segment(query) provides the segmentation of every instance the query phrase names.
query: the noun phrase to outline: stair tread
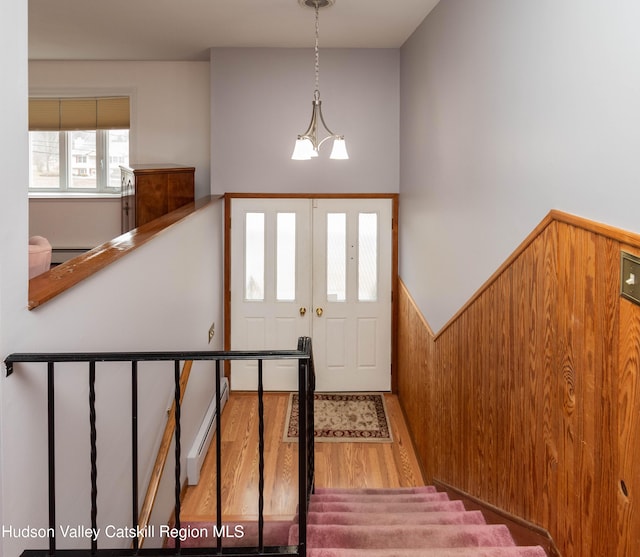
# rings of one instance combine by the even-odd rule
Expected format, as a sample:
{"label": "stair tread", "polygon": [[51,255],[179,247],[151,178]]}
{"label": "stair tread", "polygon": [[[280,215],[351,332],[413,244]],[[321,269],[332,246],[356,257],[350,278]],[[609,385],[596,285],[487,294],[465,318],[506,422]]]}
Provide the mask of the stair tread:
{"label": "stair tread", "polygon": [[309,512],[307,520],[307,524],[362,525],[372,524],[389,525],[416,524],[486,524],[481,511],[433,511],[431,512],[374,513],[350,512]]}
{"label": "stair tread", "polygon": [[465,511],[464,504],[460,501],[451,501],[447,499],[418,503],[396,503],[377,506],[362,502],[311,502],[309,506],[309,512],[365,512],[392,513],[421,512],[444,511]]}
{"label": "stair tread", "polygon": [[547,557],[544,549],[539,546],[525,546],[523,547],[481,547],[459,548],[435,548],[407,549],[403,548],[391,549],[359,549],[325,548],[310,549],[306,552],[308,557]]}
{"label": "stair tread", "polygon": [[449,498],[447,494],[442,492],[438,493],[426,492],[428,493],[385,494],[337,493],[315,494],[310,497],[311,502],[365,502],[369,504],[376,503],[386,504],[389,503],[409,503],[448,500]]}
{"label": "stair tread", "polygon": [[315,494],[373,494],[377,495],[388,494],[431,493],[437,492],[435,486],[419,486],[417,487],[382,488],[325,488],[315,487]]}
{"label": "stair tread", "polygon": [[[401,544],[404,548],[453,547],[496,546],[511,546],[515,545],[507,527],[503,525],[456,525],[398,525],[394,526],[330,525],[307,525],[307,543],[310,548],[331,547],[384,549],[394,548]],[[290,532],[290,540],[297,539],[298,525],[293,525]]]}

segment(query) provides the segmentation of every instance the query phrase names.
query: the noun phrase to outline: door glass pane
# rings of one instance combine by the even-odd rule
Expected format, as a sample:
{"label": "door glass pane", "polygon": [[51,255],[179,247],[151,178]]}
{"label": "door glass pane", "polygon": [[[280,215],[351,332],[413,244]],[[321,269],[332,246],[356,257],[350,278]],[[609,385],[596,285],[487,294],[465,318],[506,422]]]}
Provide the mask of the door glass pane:
{"label": "door glass pane", "polygon": [[264,213],[247,213],[245,223],[245,300],[264,300],[264,281],[265,274],[264,270],[265,258],[265,222]]}
{"label": "door glass pane", "polygon": [[327,301],[344,301],[346,298],[346,213],[327,213]]}
{"label": "door glass pane", "polygon": [[359,301],[377,301],[378,251],[378,238],[377,213],[359,213],[358,234],[358,297]]}
{"label": "door glass pane", "polygon": [[296,274],[296,213],[277,213],[277,246],[276,259],[277,257],[276,296],[278,301],[291,301],[295,300]]}

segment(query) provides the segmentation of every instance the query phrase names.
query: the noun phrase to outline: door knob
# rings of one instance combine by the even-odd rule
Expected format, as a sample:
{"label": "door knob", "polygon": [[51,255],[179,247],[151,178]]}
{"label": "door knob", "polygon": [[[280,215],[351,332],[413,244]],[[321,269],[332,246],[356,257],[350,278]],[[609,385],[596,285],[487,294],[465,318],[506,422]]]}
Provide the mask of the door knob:
{"label": "door knob", "polygon": [[300,315],[303,316],[305,315],[307,310],[306,311],[306,307],[301,307],[299,310]]}
{"label": "door knob", "polygon": [[320,308],[316,308],[316,313],[318,317],[321,317],[323,314],[323,308],[319,307]]}

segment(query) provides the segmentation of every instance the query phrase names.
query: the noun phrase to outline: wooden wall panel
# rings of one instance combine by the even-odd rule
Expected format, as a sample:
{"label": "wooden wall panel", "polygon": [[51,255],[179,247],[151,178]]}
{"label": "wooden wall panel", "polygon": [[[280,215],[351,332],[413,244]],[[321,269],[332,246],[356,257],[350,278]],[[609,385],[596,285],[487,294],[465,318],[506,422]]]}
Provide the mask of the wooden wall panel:
{"label": "wooden wall panel", "polygon": [[543,346],[537,356],[538,365],[542,357],[544,361],[540,369],[542,376],[538,380],[543,382],[543,397],[535,407],[531,419],[542,423],[544,446],[538,448],[544,451],[544,467],[540,472],[543,478],[541,490],[537,495],[542,504],[536,510],[537,514],[531,516],[540,517],[539,525],[543,525],[549,532],[557,532],[557,510],[554,499],[558,489],[557,473],[558,465],[558,453],[557,442],[559,426],[555,418],[558,405],[557,393],[554,388],[557,363],[554,347],[557,335],[558,309],[556,302],[558,289],[558,225],[553,221],[541,235],[540,240],[543,244],[544,256],[543,270],[544,278],[542,284],[544,303],[544,309],[541,313],[541,327],[545,328]]}
{"label": "wooden wall panel", "polygon": [[[612,404],[617,404],[617,440],[615,461],[618,474],[614,477],[617,517],[611,524],[617,524],[617,533],[620,541],[616,552],[617,557],[640,555],[639,514],[640,482],[640,380],[639,374],[640,360],[640,312],[636,306],[623,298],[620,302],[620,336],[618,370],[615,379],[617,383],[616,399],[612,400]],[[636,244],[632,246],[623,246],[624,250],[640,256],[640,250]]]}
{"label": "wooden wall panel", "polygon": [[[594,385],[591,403],[594,410],[594,420],[591,443],[598,448],[594,453],[594,485],[602,487],[594,490],[593,505],[593,530],[600,530],[600,535],[592,539],[592,555],[602,555],[611,554],[608,549],[616,546],[618,538],[617,532],[610,525],[616,524],[616,504],[610,504],[618,491],[616,478],[618,469],[617,458],[618,449],[612,441],[617,431],[617,410],[618,368],[620,335],[619,314],[620,308],[626,301],[619,297],[619,256],[620,246],[618,242],[602,236],[597,236],[596,253],[607,255],[597,259],[594,306],[600,310],[593,313],[596,317],[595,352],[595,368],[601,370]],[[633,314],[640,317],[640,308],[634,306]],[[640,338],[636,330],[636,341]],[[636,530],[632,535],[638,537]]]}
{"label": "wooden wall panel", "polygon": [[[427,324],[419,313],[411,310],[416,307],[402,284],[403,292],[399,297],[398,308],[398,336],[405,339],[402,349],[398,350],[398,368],[409,372],[398,374],[397,393],[405,399],[403,406],[404,415],[411,416],[410,432],[418,454],[424,454],[427,449],[427,424],[432,422],[433,416],[436,411],[436,399],[432,396],[433,392],[429,387],[435,384],[435,378],[431,372],[433,368],[433,335]],[[422,462],[424,476],[432,476],[437,469],[431,462],[427,463]],[[430,450],[437,452],[442,450],[434,439],[430,439]]]}
{"label": "wooden wall panel", "polygon": [[621,556],[640,555],[640,510],[634,500],[640,492],[640,307],[619,297],[620,249],[640,254],[640,236],[553,211],[514,254],[437,335],[433,335],[403,284],[400,289],[398,391],[427,479],[441,481],[548,530],[564,557]]}

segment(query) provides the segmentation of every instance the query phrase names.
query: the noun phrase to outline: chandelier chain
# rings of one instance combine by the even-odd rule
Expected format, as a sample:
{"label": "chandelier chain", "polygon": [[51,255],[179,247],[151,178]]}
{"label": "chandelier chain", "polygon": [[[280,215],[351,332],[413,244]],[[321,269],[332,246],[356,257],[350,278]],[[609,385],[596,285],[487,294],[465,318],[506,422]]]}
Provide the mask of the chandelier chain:
{"label": "chandelier chain", "polygon": [[315,3],[315,88],[314,97],[317,97],[316,100],[319,98],[319,3],[317,0]]}

